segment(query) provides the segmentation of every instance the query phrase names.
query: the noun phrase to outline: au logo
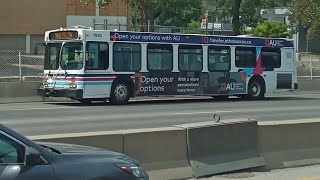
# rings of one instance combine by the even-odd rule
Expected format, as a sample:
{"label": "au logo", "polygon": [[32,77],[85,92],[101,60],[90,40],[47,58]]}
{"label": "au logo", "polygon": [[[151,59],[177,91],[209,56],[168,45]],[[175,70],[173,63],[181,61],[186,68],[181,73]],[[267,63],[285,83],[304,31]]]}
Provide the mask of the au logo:
{"label": "au logo", "polygon": [[270,47],[283,46],[283,43],[282,45],[283,41],[279,40],[275,40],[267,39],[265,41],[265,46]]}
{"label": "au logo", "polygon": [[234,83],[221,83],[221,90],[224,91],[228,90],[229,92],[231,90],[232,91],[236,89],[236,84]]}

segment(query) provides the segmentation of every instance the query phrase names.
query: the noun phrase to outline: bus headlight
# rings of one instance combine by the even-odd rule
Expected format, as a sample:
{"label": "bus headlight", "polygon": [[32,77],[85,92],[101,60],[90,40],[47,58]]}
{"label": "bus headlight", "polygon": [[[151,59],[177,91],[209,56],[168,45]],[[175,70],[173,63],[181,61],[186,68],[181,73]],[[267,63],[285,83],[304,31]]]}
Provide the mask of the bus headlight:
{"label": "bus headlight", "polygon": [[47,81],[43,81],[43,85],[44,87],[48,87],[49,83]]}
{"label": "bus headlight", "polygon": [[76,90],[77,86],[76,82],[70,82],[70,88],[75,88]]}

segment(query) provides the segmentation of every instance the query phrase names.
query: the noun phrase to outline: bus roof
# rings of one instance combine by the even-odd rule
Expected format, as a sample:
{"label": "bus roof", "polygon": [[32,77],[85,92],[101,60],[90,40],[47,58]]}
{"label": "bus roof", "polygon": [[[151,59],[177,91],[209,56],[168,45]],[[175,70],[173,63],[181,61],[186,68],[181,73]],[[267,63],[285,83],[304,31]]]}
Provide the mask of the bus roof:
{"label": "bus roof", "polygon": [[70,29],[63,29],[65,30],[58,29],[45,32],[47,33],[59,31],[81,31],[87,34],[94,33],[105,33],[110,34],[110,40],[104,39],[104,35],[102,41],[123,42],[135,42],[158,43],[168,43],[191,44],[202,44],[214,45],[237,46],[247,46],[270,47],[294,47],[293,40],[284,38],[270,38],[254,37],[232,36],[211,35],[193,34],[164,33],[143,32],[121,31],[99,30],[94,30],[82,28],[72,28]]}

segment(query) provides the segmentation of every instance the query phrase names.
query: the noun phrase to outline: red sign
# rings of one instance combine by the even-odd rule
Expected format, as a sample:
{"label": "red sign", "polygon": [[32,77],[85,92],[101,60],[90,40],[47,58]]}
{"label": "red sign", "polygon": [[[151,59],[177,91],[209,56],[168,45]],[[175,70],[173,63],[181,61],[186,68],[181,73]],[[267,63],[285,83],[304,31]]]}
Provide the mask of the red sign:
{"label": "red sign", "polygon": [[206,24],[206,19],[202,19],[202,24]]}

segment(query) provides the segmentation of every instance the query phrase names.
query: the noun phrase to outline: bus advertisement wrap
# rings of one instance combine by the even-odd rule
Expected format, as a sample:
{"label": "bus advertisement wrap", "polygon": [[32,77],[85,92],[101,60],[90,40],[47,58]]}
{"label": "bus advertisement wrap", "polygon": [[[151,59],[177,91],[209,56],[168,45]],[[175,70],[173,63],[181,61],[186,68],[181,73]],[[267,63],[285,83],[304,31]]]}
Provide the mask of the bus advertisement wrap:
{"label": "bus advertisement wrap", "polygon": [[276,39],[256,38],[258,37],[252,38],[235,37],[227,36],[226,37],[220,36],[206,36],[194,35],[176,34],[154,33],[119,32],[110,32],[110,41],[123,42],[150,42],[156,43],[154,42],[161,43],[177,43],[200,44],[223,45],[255,46],[268,47],[293,47],[293,41],[288,41],[284,39]]}
{"label": "bus advertisement wrap", "polygon": [[232,73],[226,72],[214,72],[206,73],[192,72],[168,73],[161,72],[157,73],[136,73],[136,96],[161,95],[182,95],[205,94],[241,94],[246,93],[246,81],[245,76],[243,72],[236,72]]}

